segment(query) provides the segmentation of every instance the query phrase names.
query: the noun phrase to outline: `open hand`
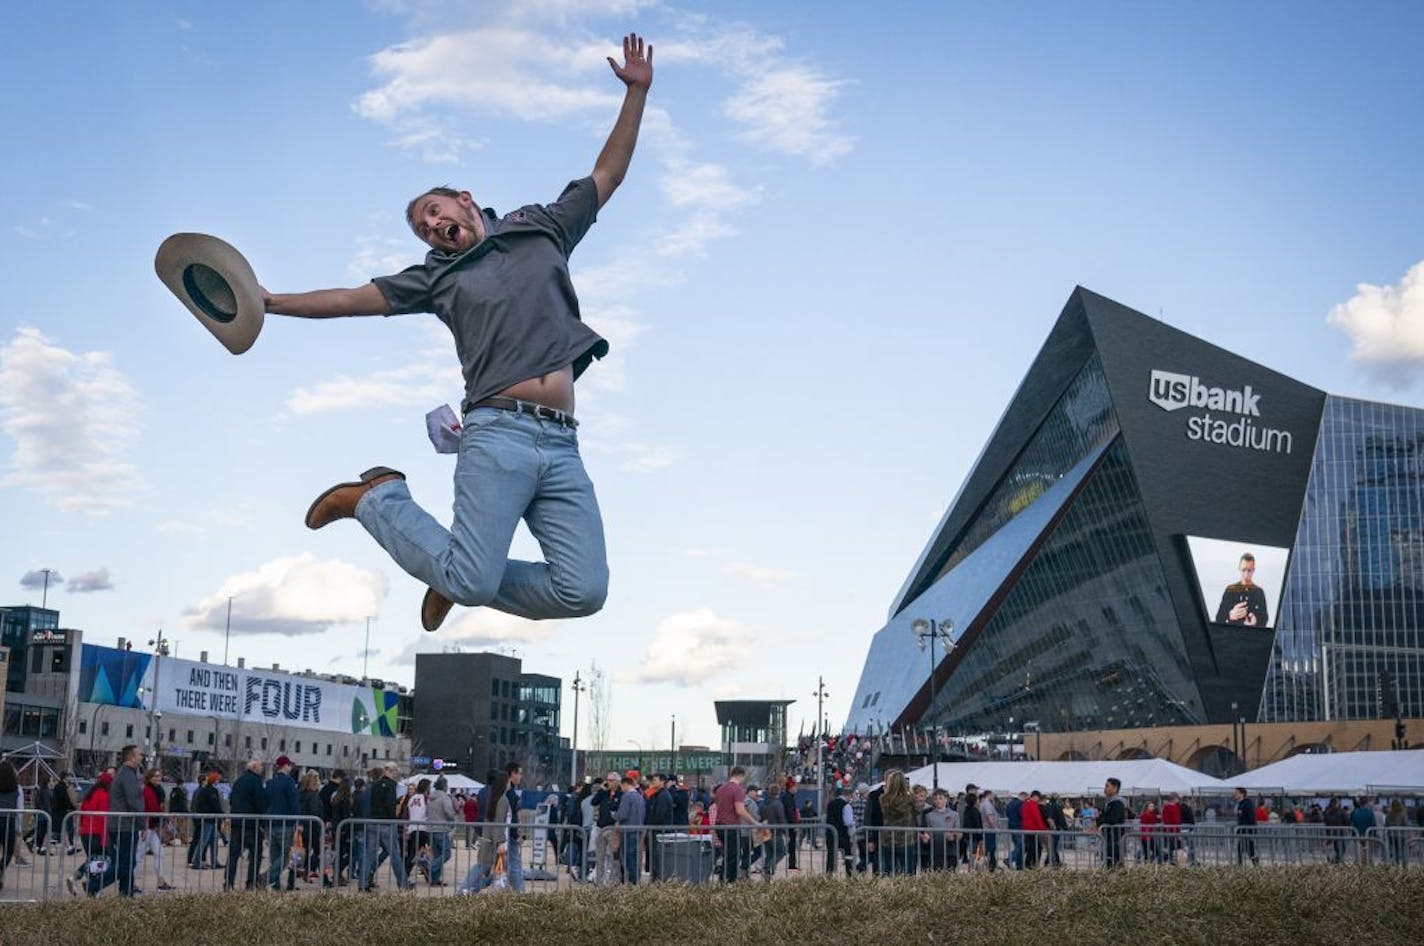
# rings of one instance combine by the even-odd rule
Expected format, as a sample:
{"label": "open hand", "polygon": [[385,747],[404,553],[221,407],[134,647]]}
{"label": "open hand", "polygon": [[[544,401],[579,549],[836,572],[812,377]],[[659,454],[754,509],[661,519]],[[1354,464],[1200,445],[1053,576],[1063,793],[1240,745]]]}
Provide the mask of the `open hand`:
{"label": "open hand", "polygon": [[611,56],[607,60],[615,75],[631,89],[639,89],[646,91],[650,88],[653,75],[653,46],[647,44],[645,57],[644,40],[636,34],[629,33],[623,40],[623,50],[624,64],[620,67]]}

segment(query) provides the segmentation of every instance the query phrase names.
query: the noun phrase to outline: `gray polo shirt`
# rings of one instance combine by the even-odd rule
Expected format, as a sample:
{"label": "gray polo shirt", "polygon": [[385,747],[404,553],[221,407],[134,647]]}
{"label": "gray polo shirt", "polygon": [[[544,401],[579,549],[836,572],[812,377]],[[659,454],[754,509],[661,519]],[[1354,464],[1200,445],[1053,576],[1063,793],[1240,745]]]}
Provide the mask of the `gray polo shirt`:
{"label": "gray polo shirt", "polygon": [[518,383],[572,365],[576,379],[594,359],[606,355],[609,344],[582,322],[567,263],[570,253],[596,219],[597,193],[592,177],[571,182],[553,204],[528,205],[499,218],[489,209],[482,210],[487,238],[459,254],[431,250],[424,263],[373,281],[388,302],[391,315],[424,312],[433,313],[452,330],[465,381],[465,403],[480,401]]}

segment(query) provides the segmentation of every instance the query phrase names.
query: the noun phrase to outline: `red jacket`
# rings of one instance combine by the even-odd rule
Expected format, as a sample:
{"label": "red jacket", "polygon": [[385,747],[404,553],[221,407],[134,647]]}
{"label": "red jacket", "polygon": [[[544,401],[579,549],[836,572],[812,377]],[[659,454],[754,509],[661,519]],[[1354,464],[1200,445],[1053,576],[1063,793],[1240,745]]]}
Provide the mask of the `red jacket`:
{"label": "red jacket", "polygon": [[1178,833],[1181,825],[1181,809],[1178,803],[1169,802],[1163,805],[1161,816],[1161,822],[1167,833]]}
{"label": "red jacket", "polygon": [[1023,829],[1027,831],[1047,831],[1048,827],[1040,806],[1031,798],[1024,801],[1021,807],[1020,813]]}
{"label": "red jacket", "polygon": [[[143,786],[143,792],[145,808],[145,812],[151,815],[162,813],[162,805],[159,799],[157,791],[153,786],[145,782]],[[149,816],[146,820],[146,828],[155,829],[159,826],[159,818]]]}
{"label": "red jacket", "polygon": [[478,821],[479,817],[479,809],[478,802],[474,795],[468,795],[464,801],[463,810],[463,814],[464,820],[468,823],[472,823]]}
{"label": "red jacket", "polygon": [[94,836],[100,838],[101,844],[107,844],[107,836],[108,818],[82,814],[84,812],[107,812],[109,808],[109,790],[101,784],[96,786],[91,794],[81,803],[80,810],[79,829],[81,836]]}
{"label": "red jacket", "polygon": [[1141,813],[1139,820],[1144,834],[1155,833],[1154,830],[1159,821],[1158,814],[1155,810],[1144,809]]}

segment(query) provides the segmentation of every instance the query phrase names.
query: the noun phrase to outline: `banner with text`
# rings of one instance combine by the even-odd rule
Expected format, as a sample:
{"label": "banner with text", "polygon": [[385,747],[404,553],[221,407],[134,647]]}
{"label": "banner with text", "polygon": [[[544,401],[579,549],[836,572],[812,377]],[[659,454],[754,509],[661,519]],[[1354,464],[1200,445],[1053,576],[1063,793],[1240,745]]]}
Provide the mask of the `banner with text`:
{"label": "banner with text", "polygon": [[81,661],[80,693],[82,701],[175,713],[194,714],[258,723],[296,726],[332,732],[389,736],[396,735],[398,698],[395,692],[268,670],[231,667],[85,644]]}

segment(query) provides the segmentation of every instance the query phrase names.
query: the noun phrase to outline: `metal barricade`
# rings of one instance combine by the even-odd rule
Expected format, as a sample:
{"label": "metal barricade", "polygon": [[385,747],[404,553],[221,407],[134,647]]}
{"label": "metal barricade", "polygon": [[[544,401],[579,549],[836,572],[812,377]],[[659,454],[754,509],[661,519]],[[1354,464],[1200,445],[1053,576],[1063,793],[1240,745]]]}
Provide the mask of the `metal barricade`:
{"label": "metal barricade", "polygon": [[60,853],[53,890],[74,895],[97,895],[112,886],[120,895],[215,892],[231,889],[319,891],[325,888],[328,839],[321,819],[311,816],[169,813],[144,814],[77,811],[66,816],[65,827],[74,827],[83,853],[72,856]]}
{"label": "metal barricade", "polygon": [[0,809],[0,902],[26,902],[46,899],[50,889],[51,861],[46,841],[50,834],[50,817],[47,812],[31,809]]}
{"label": "metal barricade", "polygon": [[1424,867],[1424,827],[1416,826],[1372,828],[1369,834],[1374,843],[1383,863],[1398,867]]}
{"label": "metal barricade", "polygon": [[[451,821],[443,822],[352,818],[342,821],[334,830],[335,886],[349,892],[404,890],[435,896],[479,893],[490,888],[529,891],[564,889],[591,881],[593,849],[591,834],[578,825],[520,822],[516,827],[508,823]],[[510,845],[507,833],[515,829],[519,843]]]}
{"label": "metal barricade", "polygon": [[1091,869],[1103,866],[1114,846],[1104,843],[1105,836],[1122,839],[1119,829],[1104,829],[1101,834],[1097,832],[1047,830],[1041,831],[999,828],[985,829],[868,826],[858,830],[856,870],[875,874],[1049,869]]}
{"label": "metal barricade", "polygon": [[[825,874],[828,863],[827,851],[836,849],[835,832],[822,824],[773,825],[757,824],[710,828],[663,825],[584,827],[580,825],[444,822],[349,819],[336,826],[333,845],[338,863],[347,867],[337,875],[337,886],[349,892],[407,890],[416,895],[476,894],[494,890],[545,892],[589,885],[605,886],[667,882],[703,884],[718,878],[731,879]],[[508,837],[510,830],[517,830],[518,844]]]}
{"label": "metal barricade", "polygon": [[837,849],[835,831],[820,822],[795,823],[750,823],[697,827],[671,825],[611,826],[592,831],[592,882],[603,885],[669,882],[702,885],[718,880],[729,882],[752,878],[769,881],[780,877],[821,876],[839,863],[826,853]]}
{"label": "metal barricade", "polygon": [[1125,863],[1137,865],[1220,866],[1295,866],[1368,863],[1375,859],[1378,841],[1359,835],[1351,829],[1308,825],[1183,825],[1178,829],[1133,824],[1124,836],[1123,854]]}

